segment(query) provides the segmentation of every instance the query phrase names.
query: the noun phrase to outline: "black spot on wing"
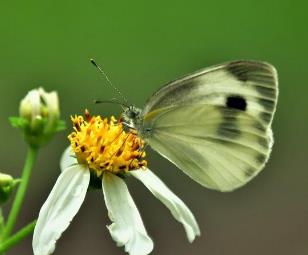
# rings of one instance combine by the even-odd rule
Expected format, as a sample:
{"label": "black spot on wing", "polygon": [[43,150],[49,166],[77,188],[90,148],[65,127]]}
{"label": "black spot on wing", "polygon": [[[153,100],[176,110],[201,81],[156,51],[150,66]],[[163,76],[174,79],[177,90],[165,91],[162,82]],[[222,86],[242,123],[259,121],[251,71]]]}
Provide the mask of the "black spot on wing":
{"label": "black spot on wing", "polygon": [[241,134],[241,131],[238,126],[236,118],[227,118],[224,114],[222,123],[218,126],[217,133],[219,136],[226,137],[232,139],[238,138]]}
{"label": "black spot on wing", "polygon": [[272,113],[265,112],[261,112],[260,115],[260,117],[264,122],[269,123],[271,122],[272,117]]}
{"label": "black spot on wing", "polygon": [[247,107],[247,103],[245,99],[241,96],[235,95],[231,96],[228,96],[226,102],[226,107],[243,111],[245,111]]}
{"label": "black spot on wing", "polygon": [[228,72],[234,76],[237,80],[244,81],[244,82],[248,80],[248,76],[246,71],[240,66],[236,63],[238,62],[232,62],[226,67]]}
{"label": "black spot on wing", "polygon": [[260,137],[262,136],[258,137],[258,142],[262,147],[267,148],[269,147],[269,142],[267,138],[265,137]]}
{"label": "black spot on wing", "polygon": [[[222,121],[218,127],[217,132],[217,134],[223,137],[234,139],[238,138],[241,134],[241,131],[239,126],[238,125],[238,121],[237,116],[240,110],[241,111],[245,111],[247,107],[247,103],[244,97],[237,95],[231,95],[226,98],[225,106],[227,107],[221,109]],[[231,112],[233,116],[229,116]],[[236,110],[238,111],[234,111],[234,109]]]}
{"label": "black spot on wing", "polygon": [[249,80],[254,82],[258,84],[263,84],[267,86],[274,87],[275,85],[275,78],[272,73],[268,73],[268,72],[266,73],[252,73],[248,75]]}
{"label": "black spot on wing", "polygon": [[263,164],[266,160],[266,155],[262,154],[258,154],[256,157],[256,161],[261,164]]}
{"label": "black spot on wing", "polygon": [[265,63],[254,61],[234,61],[230,63],[226,66],[226,70],[238,80],[245,82],[249,80],[253,81],[258,81],[265,80],[264,79],[268,81],[273,82],[272,76],[272,72],[269,65]]}
{"label": "black spot on wing", "polygon": [[259,98],[258,100],[260,104],[261,105],[262,105],[264,109],[271,112],[273,111],[275,107],[275,103],[274,101],[269,99]]}
{"label": "black spot on wing", "polygon": [[256,169],[252,167],[250,168],[245,169],[244,173],[246,177],[250,177],[254,175],[256,171]]}
{"label": "black spot on wing", "polygon": [[265,132],[266,130],[265,126],[261,124],[261,123],[256,121],[255,123],[254,121],[253,127],[258,130],[262,132]]}
{"label": "black spot on wing", "polygon": [[272,87],[267,87],[263,86],[257,85],[255,87],[259,94],[264,97],[269,98],[275,99],[276,97],[276,93],[277,95],[276,89]]}
{"label": "black spot on wing", "polygon": [[220,124],[218,125],[217,129],[217,133],[219,136],[231,139],[235,139],[239,137],[241,135],[241,131],[238,122],[237,116],[239,112],[229,108],[219,108],[221,115],[222,120]]}

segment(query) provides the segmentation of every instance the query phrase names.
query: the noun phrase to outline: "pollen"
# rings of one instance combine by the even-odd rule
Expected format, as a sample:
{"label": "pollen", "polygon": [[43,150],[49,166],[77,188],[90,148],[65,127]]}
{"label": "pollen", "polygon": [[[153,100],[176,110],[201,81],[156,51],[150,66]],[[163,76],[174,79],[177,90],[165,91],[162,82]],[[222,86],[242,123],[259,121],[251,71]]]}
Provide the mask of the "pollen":
{"label": "pollen", "polygon": [[91,170],[95,172],[99,178],[105,170],[117,174],[126,173],[129,171],[142,168],[145,169],[147,165],[147,161],[145,160],[144,141],[138,137],[135,130],[130,130],[126,132],[123,129],[123,124],[114,117],[112,116],[109,120],[100,116],[91,116],[86,109],[84,117],[75,115],[71,117],[74,130],[68,137],[71,143],[72,150],[74,151],[78,161],[81,164],[87,164]]}

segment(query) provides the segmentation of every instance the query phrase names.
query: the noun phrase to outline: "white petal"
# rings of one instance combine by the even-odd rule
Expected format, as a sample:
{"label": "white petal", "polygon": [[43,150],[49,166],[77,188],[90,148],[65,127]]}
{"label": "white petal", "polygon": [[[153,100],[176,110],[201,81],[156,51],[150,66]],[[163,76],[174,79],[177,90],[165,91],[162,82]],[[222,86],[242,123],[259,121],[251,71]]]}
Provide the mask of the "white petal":
{"label": "white petal", "polygon": [[142,182],[151,192],[154,196],[160,200],[171,212],[175,219],[181,223],[182,223],[185,229],[188,240],[191,242],[195,239],[195,237],[200,235],[199,227],[192,213],[182,200],[177,197],[153,172],[148,169],[144,170],[138,170],[129,172],[136,178]]}
{"label": "white petal", "polygon": [[56,242],[67,228],[74,217],[80,208],[84,200],[88,187],[90,179],[90,173],[88,169],[80,165],[75,165],[62,172],[58,178],[56,183],[40,211],[36,226],[34,231],[32,244],[34,253],[34,255],[49,255],[54,251]]}
{"label": "white petal", "polygon": [[39,88],[38,90],[40,95],[45,101],[47,105],[49,112],[49,117],[53,118],[58,116],[59,114],[59,102],[58,95],[56,91],[46,92],[43,88]]}
{"label": "white petal", "polygon": [[71,148],[71,146],[68,146],[64,151],[62,154],[60,161],[60,167],[61,171],[63,171],[69,167],[73,165],[78,164],[78,162],[74,153]]}
{"label": "white petal", "polygon": [[113,222],[108,228],[113,239],[119,247],[125,245],[125,251],[132,255],[145,255],[150,253],[153,248],[153,243],[151,239],[148,235],[143,224],[141,217],[124,181],[119,177],[113,174],[105,172],[103,179],[103,190],[109,217]]}

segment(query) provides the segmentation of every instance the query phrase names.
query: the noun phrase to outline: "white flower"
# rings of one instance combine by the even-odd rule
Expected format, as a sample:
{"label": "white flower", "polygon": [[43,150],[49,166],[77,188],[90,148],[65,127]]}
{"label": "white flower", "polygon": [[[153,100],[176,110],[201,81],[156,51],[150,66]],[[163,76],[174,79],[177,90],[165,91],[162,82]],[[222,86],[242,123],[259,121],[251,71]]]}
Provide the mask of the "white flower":
{"label": "white flower", "polygon": [[[108,229],[114,241],[120,246],[125,246],[125,251],[132,255],[147,255],[153,250],[153,242],[147,233],[137,208],[130,194],[124,181],[120,176],[124,174],[133,176],[143,183],[155,197],[159,199],[171,212],[175,219],[183,224],[188,239],[191,243],[196,236],[200,235],[199,227],[193,215],[186,205],[152,172],[145,167],[146,163],[140,159],[144,156],[144,152],[139,152],[138,148],[143,146],[135,135],[130,138],[130,133],[126,134],[123,130],[118,135],[118,130],[122,129],[121,125],[116,125],[114,120],[108,122],[97,117],[84,121],[80,116],[73,118],[75,132],[69,136],[72,146],[65,150],[60,163],[62,171],[56,183],[40,211],[33,237],[33,245],[34,255],[49,255],[54,251],[57,241],[69,225],[71,221],[78,211],[85,198],[90,182],[90,177],[94,173],[101,181],[101,185],[109,217],[112,222]],[[106,166],[106,155],[114,155]],[[107,143],[109,138],[113,143]],[[99,168],[103,163],[104,169]],[[140,169],[135,168],[141,165]]]}

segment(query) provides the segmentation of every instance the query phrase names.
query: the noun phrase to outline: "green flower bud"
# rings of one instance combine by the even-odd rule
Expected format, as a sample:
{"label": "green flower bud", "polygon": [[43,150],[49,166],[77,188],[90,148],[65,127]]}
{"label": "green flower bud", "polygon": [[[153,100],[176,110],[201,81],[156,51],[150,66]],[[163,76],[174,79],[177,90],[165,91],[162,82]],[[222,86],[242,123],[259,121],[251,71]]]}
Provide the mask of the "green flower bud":
{"label": "green flower bud", "polygon": [[0,205],[7,201],[7,200],[11,194],[17,182],[13,178],[13,177],[7,174],[0,173]]}
{"label": "green flower bud", "polygon": [[40,146],[48,141],[52,137],[54,133],[64,128],[63,124],[60,120],[59,102],[57,93],[54,91],[49,93],[45,92],[43,88],[40,88],[29,91],[25,98],[21,100],[19,111],[21,117],[14,117],[9,119],[14,127],[22,128],[26,139],[29,144],[33,146]]}

